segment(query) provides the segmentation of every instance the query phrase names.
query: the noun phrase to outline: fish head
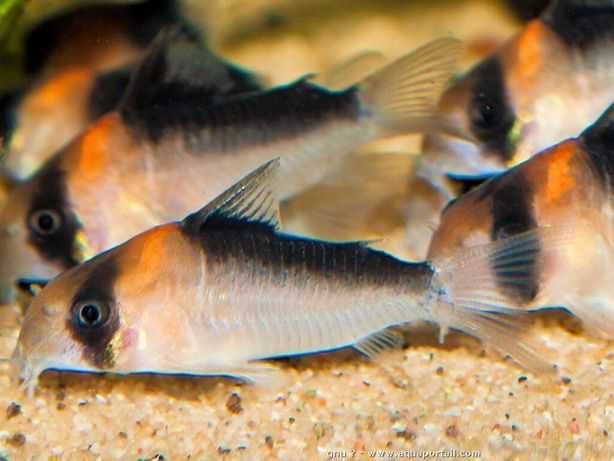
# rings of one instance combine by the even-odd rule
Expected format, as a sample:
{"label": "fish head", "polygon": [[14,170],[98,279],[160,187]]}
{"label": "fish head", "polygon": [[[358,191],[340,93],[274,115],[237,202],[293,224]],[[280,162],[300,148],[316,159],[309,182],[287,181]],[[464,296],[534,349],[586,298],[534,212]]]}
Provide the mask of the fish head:
{"label": "fish head", "polygon": [[[104,116],[52,157],[35,175],[20,184],[11,191],[4,209],[0,213],[0,253],[3,257],[0,263],[0,283],[5,301],[15,295],[10,291],[21,278],[38,279],[51,277],[110,247],[109,241],[120,242],[139,231],[133,231],[130,235],[132,220],[122,221],[118,214],[118,185],[117,172],[123,168],[117,165],[123,159],[132,159],[135,146],[117,113],[113,112]],[[110,223],[116,218],[120,223],[112,228],[117,234],[110,237]],[[108,204],[104,207],[99,207],[102,200]],[[125,166],[127,172],[133,171]]]}
{"label": "fish head", "polygon": [[457,254],[457,251],[474,246],[488,243],[492,240],[490,231],[492,224],[490,209],[490,198],[485,194],[475,193],[484,187],[480,186],[476,189],[453,200],[442,211],[439,224],[432,237],[429,247],[427,259],[431,260],[441,258],[451,257]]}
{"label": "fish head", "polygon": [[569,53],[555,33],[539,20],[534,20],[493,54],[481,61],[457,81],[443,94],[438,106],[439,116],[446,129],[444,133],[431,134],[425,139],[426,162],[430,156],[441,172],[468,175],[502,171],[525,160],[540,150],[564,138],[577,135],[577,129],[558,122],[566,109],[565,101],[578,94],[567,95],[568,90],[573,92],[572,83],[567,84],[561,75],[575,76]]}
{"label": "fish head", "polygon": [[50,157],[86,127],[90,120],[87,106],[89,94],[94,78],[94,73],[89,69],[70,69],[47,79],[35,85],[23,95],[13,114],[15,124],[2,168],[11,179],[22,180],[32,174]]}
{"label": "fish head", "polygon": [[448,257],[465,248],[488,244],[544,227],[566,228],[571,221],[578,227],[581,221],[591,222],[594,230],[603,222],[601,215],[601,206],[609,203],[610,173],[611,166],[607,155],[612,149],[607,116],[614,112],[610,107],[610,114],[606,113],[579,137],[567,139],[540,152],[527,161],[496,176],[467,193],[451,201],[443,210],[439,226],[432,238],[428,258]]}
{"label": "fish head", "polygon": [[84,260],[90,253],[81,222],[67,183],[68,174],[63,163],[63,156],[57,156],[52,159],[36,174],[11,190],[4,207],[0,212],[0,253],[2,257],[0,261],[0,299],[5,302],[10,302],[14,299],[19,281],[23,279],[48,279]]}
{"label": "fish head", "polygon": [[190,245],[178,230],[178,224],[167,224],[152,229],[57,276],[34,298],[26,313],[12,360],[27,388],[34,386],[39,375],[46,369],[74,371],[130,373],[172,369],[174,346],[181,343],[180,338],[189,334],[189,326],[181,308],[190,292],[185,286],[193,287],[193,280],[187,270],[183,270],[170,263],[179,256],[183,267],[191,267]]}

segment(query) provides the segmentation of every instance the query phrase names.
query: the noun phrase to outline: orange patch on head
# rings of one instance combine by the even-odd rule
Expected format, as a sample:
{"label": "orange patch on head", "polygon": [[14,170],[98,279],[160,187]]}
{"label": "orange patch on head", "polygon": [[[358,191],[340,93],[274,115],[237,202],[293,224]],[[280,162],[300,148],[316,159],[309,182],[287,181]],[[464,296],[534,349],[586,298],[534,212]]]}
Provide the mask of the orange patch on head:
{"label": "orange patch on head", "polygon": [[560,200],[563,195],[575,186],[575,179],[573,176],[573,170],[570,164],[576,152],[576,144],[572,141],[567,141],[554,148],[545,158],[548,159],[546,184],[544,192],[545,196],[545,204],[552,204]]}
{"label": "orange patch on head", "polygon": [[545,38],[545,32],[544,27],[539,21],[535,20],[527,25],[523,31],[518,37],[517,42],[517,51],[516,53],[518,78],[525,83],[533,79],[536,74],[540,71],[542,60],[542,45]]}
{"label": "orange patch on head", "polygon": [[111,154],[109,151],[109,141],[114,135],[113,131],[118,129],[118,119],[115,114],[111,114],[102,118],[85,133],[82,138],[79,147],[79,155],[73,175],[81,181],[89,182],[94,181],[100,176],[104,174],[107,165],[111,158]]}
{"label": "orange patch on head", "polygon": [[140,253],[136,273],[159,273],[160,268],[167,264],[166,251],[168,243],[168,238],[175,234],[175,226],[171,225],[164,225],[152,229],[142,236],[142,245],[140,249]]}
{"label": "orange patch on head", "polygon": [[70,104],[72,95],[77,91],[81,91],[93,82],[93,75],[91,71],[87,69],[74,69],[62,73],[43,84],[32,95],[32,103],[37,106],[42,107],[47,107],[59,104]]}

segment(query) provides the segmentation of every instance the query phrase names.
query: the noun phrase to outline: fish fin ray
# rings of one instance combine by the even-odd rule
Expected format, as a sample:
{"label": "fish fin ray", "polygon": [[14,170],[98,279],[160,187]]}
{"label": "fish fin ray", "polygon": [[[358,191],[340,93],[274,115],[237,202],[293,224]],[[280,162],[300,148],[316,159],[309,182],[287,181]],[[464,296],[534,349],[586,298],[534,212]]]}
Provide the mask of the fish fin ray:
{"label": "fish fin ray", "polygon": [[385,62],[385,57],[381,52],[370,50],[356,54],[347,60],[334,67],[330,71],[323,74],[313,81],[333,90],[342,90],[357,83],[376,69],[382,67]]}
{"label": "fish fin ray", "polygon": [[401,348],[404,343],[404,338],[401,332],[396,328],[392,327],[380,331],[370,335],[356,343],[352,347],[369,358],[373,359],[382,352],[388,349],[392,349]]}
{"label": "fish fin ray", "polygon": [[218,102],[231,95],[261,90],[262,88],[255,75],[229,63],[213,53],[204,43],[199,34],[189,28],[181,26],[172,26],[163,30],[157,35],[148,51],[131,74],[129,83],[120,104],[120,114],[130,121],[142,121],[154,116],[158,118],[167,117],[174,112],[185,112],[185,106],[201,108]]}
{"label": "fish fin ray", "polygon": [[264,225],[273,230],[277,230],[280,226],[279,211],[279,204],[275,190],[279,167],[279,159],[277,158],[266,163],[249,174],[225,191],[200,210],[190,215],[183,220],[182,227],[190,233],[198,234],[214,226],[224,227],[225,224],[257,224]]}
{"label": "fish fin ray", "polygon": [[230,367],[224,374],[229,376],[236,377],[243,380],[260,387],[271,388],[276,388],[285,386],[288,380],[280,368],[265,362],[247,362],[245,363]]}
{"label": "fish fin ray", "polygon": [[523,368],[536,374],[551,373],[556,371],[552,360],[553,352],[548,348],[531,331],[528,313],[516,312],[510,315],[485,311],[468,307],[455,306],[455,312],[448,321],[450,327],[461,331],[482,341],[485,346],[493,349],[503,356],[509,356],[512,360]]}
{"label": "fish fin ray", "polygon": [[375,120],[378,126],[394,134],[422,131],[433,129],[438,123],[435,116],[436,106],[455,69],[457,60],[461,52],[461,42],[451,38],[441,38],[428,43],[377,71],[358,84],[360,98],[364,108]]}

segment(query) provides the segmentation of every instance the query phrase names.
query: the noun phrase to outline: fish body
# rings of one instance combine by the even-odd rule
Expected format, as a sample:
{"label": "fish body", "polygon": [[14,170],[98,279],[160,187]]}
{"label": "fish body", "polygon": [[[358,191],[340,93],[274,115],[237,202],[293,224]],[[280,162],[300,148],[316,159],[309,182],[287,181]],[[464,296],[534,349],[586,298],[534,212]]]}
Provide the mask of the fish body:
{"label": "fish body", "polygon": [[511,332],[497,328],[487,312],[456,310],[441,280],[455,275],[454,264],[408,263],[358,243],[333,243],[287,235],[279,231],[278,203],[275,194],[279,163],[275,159],[244,178],[199,211],[178,222],[158,226],[58,276],[36,297],[27,312],[13,359],[27,388],[33,387],[40,372],[47,368],[127,374],[137,372],[231,375],[258,381],[268,370],[258,360],[323,351],[352,346],[370,356],[397,342],[390,328],[420,319],[459,329],[489,341],[497,336],[497,346],[520,360],[537,360]]}
{"label": "fish body", "polygon": [[55,15],[35,25],[27,32],[24,45],[24,70],[31,76],[45,78],[73,67],[85,67],[98,71],[105,71],[126,65],[142,55],[159,32],[166,27],[185,22],[180,3],[175,0],[147,0],[135,2],[125,2],[125,4],[83,5]]}
{"label": "fish body", "polygon": [[376,138],[402,132],[426,130],[432,126],[432,109],[451,72],[459,44],[453,39],[441,39],[425,46],[376,72],[357,85],[341,91],[330,91],[302,79],[294,83],[265,91],[238,95],[219,101],[218,78],[213,88],[194,53],[189,53],[181,40],[160,41],[135,72],[119,109],[104,116],[55,156],[34,176],[15,189],[0,217],[0,253],[12,256],[3,261],[0,270],[5,294],[18,278],[36,278],[60,271],[111,247],[154,225],[178,219],[231,185],[244,174],[270,158],[282,156],[278,195],[283,200],[317,182],[357,147]]}
{"label": "fish body", "polygon": [[428,177],[446,173],[473,174],[501,171],[562,140],[577,135],[609,106],[614,88],[614,4],[609,0],[590,2],[579,0],[557,0],[537,19],[530,22],[496,52],[478,64],[446,91],[439,102],[440,115],[465,139],[474,139],[471,143],[458,138],[437,135],[425,141],[424,175]]}
{"label": "fish body", "polygon": [[119,102],[129,81],[131,71],[161,29],[172,26],[179,27],[196,34],[181,16],[176,2],[163,0],[158,2],[147,1],[142,4],[101,6],[82,9],[52,19],[36,27],[30,32],[26,41],[26,69],[32,76],[32,81],[23,88],[5,96],[6,104],[0,104],[1,117],[7,121],[0,124],[0,142],[6,152],[2,159],[2,172],[12,181],[23,180],[39,168],[44,162],[100,116],[114,109]]}
{"label": "fish body", "polygon": [[[433,232],[439,225],[441,212],[448,202],[492,176],[565,139],[576,136],[596,119],[611,104],[614,91],[614,3],[610,0],[554,0],[540,17],[529,22],[519,33],[449,86],[438,103],[438,115],[447,129],[424,135],[422,154],[411,172],[407,170],[408,191],[390,198],[390,204],[403,201],[402,224],[394,222],[378,234],[399,241],[396,245],[403,248],[403,254],[413,259],[426,259]],[[346,196],[354,199],[352,204],[328,212],[340,221],[351,221],[354,208],[360,208],[363,214],[374,215],[383,207],[377,196],[358,184],[345,187]],[[393,175],[389,180],[383,179],[379,187],[383,190],[396,182]]]}
{"label": "fish body", "polygon": [[614,93],[614,4],[609,0],[590,2],[579,0],[555,0],[540,17],[531,21],[496,52],[479,63],[446,90],[439,102],[439,115],[449,131],[425,135],[423,143],[423,153],[417,166],[415,178],[411,180],[412,198],[407,204],[405,244],[409,253],[418,258],[426,257],[432,230],[438,226],[441,211],[448,202],[487,177],[498,173],[565,139],[576,136],[608,107]]}
{"label": "fish body", "polygon": [[22,180],[38,169],[45,161],[102,114],[110,110],[118,103],[129,81],[129,72],[124,70],[97,75],[91,68],[71,68],[35,85],[20,98],[15,98],[7,109],[10,113],[3,140],[7,151],[2,160],[2,168],[5,175],[11,180]]}
{"label": "fish body", "polygon": [[[454,256],[460,249],[473,249],[479,253],[482,246],[498,248],[485,254],[474,266],[467,268],[466,296],[496,309],[505,306],[526,311],[547,308],[564,308],[578,316],[590,330],[610,339],[614,336],[613,317],[614,296],[610,276],[614,259],[614,232],[612,186],[614,139],[614,104],[601,117],[578,137],[561,142],[491,180],[451,203],[445,210],[431,242],[428,257],[439,259]],[[515,273],[493,264],[493,257],[513,243],[526,248],[521,260],[523,267]]]}

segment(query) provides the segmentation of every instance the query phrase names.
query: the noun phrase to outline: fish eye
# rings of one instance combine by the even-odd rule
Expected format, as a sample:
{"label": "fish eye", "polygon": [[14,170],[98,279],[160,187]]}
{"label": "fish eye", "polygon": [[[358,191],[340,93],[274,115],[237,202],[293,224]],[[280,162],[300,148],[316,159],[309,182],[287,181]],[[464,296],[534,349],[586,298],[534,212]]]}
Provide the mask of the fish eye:
{"label": "fish eye", "polygon": [[109,309],[106,303],[93,300],[77,303],[74,310],[77,322],[80,327],[87,328],[94,328],[102,325],[109,319]]}
{"label": "fish eye", "polygon": [[493,101],[486,99],[482,93],[473,101],[470,113],[471,121],[472,126],[479,132],[487,132],[495,130],[500,126],[503,119],[500,105]]}
{"label": "fish eye", "polygon": [[31,229],[37,234],[41,236],[45,236],[53,234],[59,230],[62,225],[62,216],[57,212],[50,209],[39,210],[32,213],[29,221]]}

